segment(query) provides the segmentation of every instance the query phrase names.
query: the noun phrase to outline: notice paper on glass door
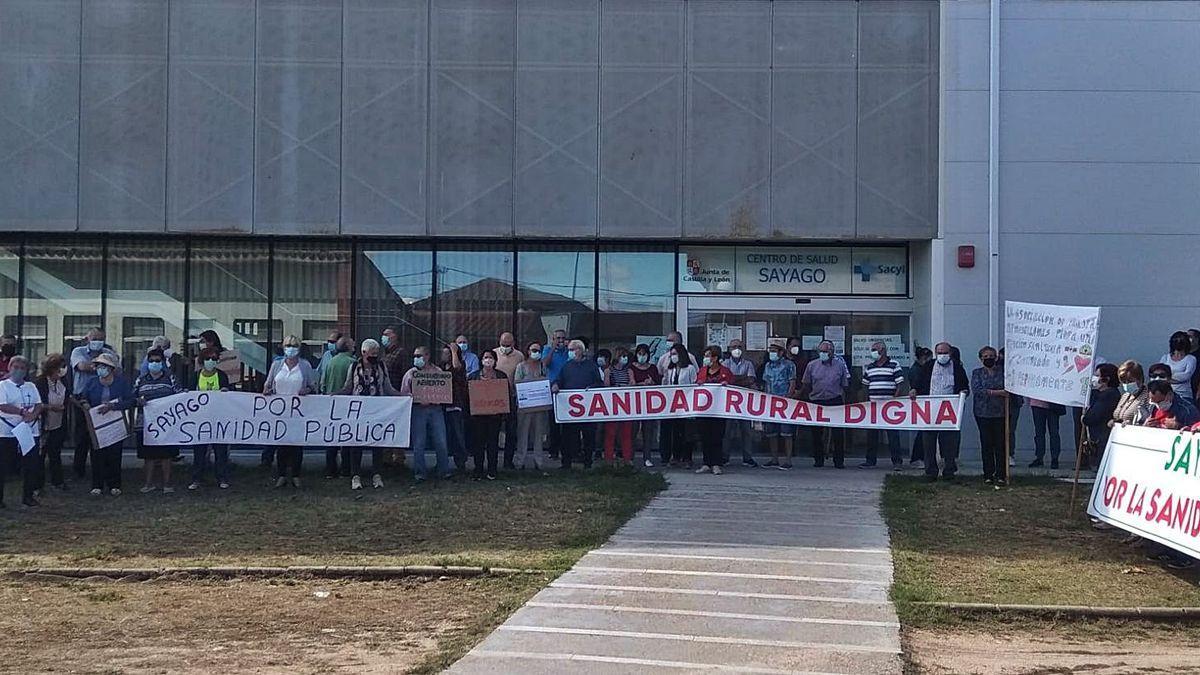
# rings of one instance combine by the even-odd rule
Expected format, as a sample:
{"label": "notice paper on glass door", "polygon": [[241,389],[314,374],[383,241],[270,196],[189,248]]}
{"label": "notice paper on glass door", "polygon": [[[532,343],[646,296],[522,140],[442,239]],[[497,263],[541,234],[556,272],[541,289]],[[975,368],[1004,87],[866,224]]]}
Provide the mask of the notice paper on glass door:
{"label": "notice paper on glass door", "polygon": [[835,354],[840,355],[844,355],[845,351],[846,333],[846,326],[830,326],[828,325],[824,327],[824,339],[832,342],[834,347]]}

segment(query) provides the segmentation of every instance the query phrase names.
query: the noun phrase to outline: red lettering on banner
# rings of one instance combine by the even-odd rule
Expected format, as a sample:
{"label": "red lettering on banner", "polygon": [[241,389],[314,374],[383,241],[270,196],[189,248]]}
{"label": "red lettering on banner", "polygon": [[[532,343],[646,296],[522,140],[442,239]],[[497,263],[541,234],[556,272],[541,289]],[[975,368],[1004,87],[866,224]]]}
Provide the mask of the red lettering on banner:
{"label": "red lettering on banner", "polygon": [[650,414],[657,414],[662,412],[665,408],[667,403],[665,394],[657,390],[651,390],[646,393],[646,412]]}
{"label": "red lettering on banner", "polygon": [[866,415],[866,408],[858,403],[846,406],[845,411],[846,423],[856,424],[861,423],[864,419]]}
{"label": "red lettering on banner", "polygon": [[772,396],[770,400],[770,409],[769,416],[773,418],[784,418],[787,405],[789,399],[777,396]]}
{"label": "red lettering on banner", "polygon": [[672,413],[689,411],[687,397],[683,389],[677,389],[674,394],[669,411]]}
{"label": "red lettering on banner", "polygon": [[1117,487],[1115,496],[1116,506],[1117,510],[1121,508],[1128,488],[1128,482],[1122,479]]}
{"label": "red lettering on banner", "polygon": [[811,415],[806,402],[800,401],[796,401],[790,417],[791,420],[803,419],[811,422]]}
{"label": "red lettering on banner", "polygon": [[1191,505],[1192,500],[1189,498],[1181,498],[1177,504],[1178,507],[1175,512],[1172,524],[1178,529],[1186,531],[1186,521]]}
{"label": "red lettering on banner", "polygon": [[898,400],[889,400],[882,405],[882,415],[885,422],[889,424],[896,425],[903,423],[905,418],[904,411],[904,403]]}
{"label": "red lettering on banner", "polygon": [[742,414],[743,395],[741,391],[735,389],[731,389],[726,392],[726,412]]}
{"label": "red lettering on banner", "polygon": [[1161,489],[1155,489],[1150,498],[1150,507],[1145,517],[1148,522],[1153,522],[1158,514],[1158,508],[1157,499],[1160,497],[1162,493]]}
{"label": "red lettering on banner", "polygon": [[1168,495],[1166,500],[1154,521],[1164,523],[1169,527],[1171,525],[1172,513],[1172,508],[1174,504],[1174,495]]}
{"label": "red lettering on banner", "polygon": [[614,416],[622,414],[627,415],[631,413],[630,392],[621,392],[612,394],[612,413]]}
{"label": "red lettering on banner", "polygon": [[816,405],[816,422],[831,422],[831,420],[825,413],[824,406]]}
{"label": "red lettering on banner", "polygon": [[1113,503],[1117,483],[1117,479],[1110,475],[1104,486],[1103,499],[1105,507],[1111,507]]}
{"label": "red lettering on banner", "polygon": [[748,394],[747,414],[758,417],[763,415],[766,409],[767,401],[767,397],[763,394],[756,392]]}
{"label": "red lettering on banner", "polygon": [[956,425],[958,421],[955,411],[954,405],[950,400],[945,400],[940,403],[935,424],[940,425],[944,422],[948,422]]}
{"label": "red lettering on banner", "polygon": [[634,407],[635,414],[641,415],[643,412],[644,392],[640,391],[634,391],[633,396]]}
{"label": "red lettering on banner", "polygon": [[598,415],[607,416],[609,412],[603,395],[599,394],[593,395],[588,412],[588,417],[593,417]]}
{"label": "red lettering on banner", "polygon": [[1127,512],[1133,515],[1142,515],[1146,492],[1144,486],[1139,494],[1138,489],[1138,485],[1134,484],[1133,490],[1130,500],[1129,499],[1130,507]]}
{"label": "red lettering on banner", "polygon": [[582,417],[586,412],[582,404],[583,398],[583,394],[572,394],[568,396],[568,415],[572,417]]}
{"label": "red lettering on banner", "polygon": [[703,388],[695,388],[694,393],[693,412],[698,413],[706,412],[712,408],[713,400],[713,395],[710,390]]}
{"label": "red lettering on banner", "polygon": [[931,420],[931,413],[930,402],[927,400],[916,399],[911,401],[911,422],[929,424]]}

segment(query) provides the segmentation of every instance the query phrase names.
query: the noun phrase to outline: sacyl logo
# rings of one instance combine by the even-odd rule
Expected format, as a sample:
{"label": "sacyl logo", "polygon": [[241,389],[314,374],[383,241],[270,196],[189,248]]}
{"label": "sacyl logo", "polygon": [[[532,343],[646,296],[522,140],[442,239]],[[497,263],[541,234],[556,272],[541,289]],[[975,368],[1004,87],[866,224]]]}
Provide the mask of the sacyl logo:
{"label": "sacyl logo", "polygon": [[872,274],[879,274],[895,276],[899,276],[905,272],[905,265],[874,265],[868,258],[853,266],[853,272],[860,276],[861,281],[870,283]]}

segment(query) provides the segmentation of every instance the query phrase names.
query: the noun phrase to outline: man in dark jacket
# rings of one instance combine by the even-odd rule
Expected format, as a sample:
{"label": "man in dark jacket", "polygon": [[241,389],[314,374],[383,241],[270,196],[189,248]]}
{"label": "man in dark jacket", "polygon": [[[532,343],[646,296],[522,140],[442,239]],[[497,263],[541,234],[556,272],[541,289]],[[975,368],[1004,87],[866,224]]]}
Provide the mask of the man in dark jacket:
{"label": "man in dark jacket", "polygon": [[[940,342],[934,349],[935,357],[921,368],[913,382],[910,394],[913,398],[919,395],[956,395],[970,391],[969,380],[955,349],[948,342]],[[947,479],[953,479],[957,471],[957,461],[961,437],[961,431],[923,431],[922,444],[925,454],[925,469],[926,479],[931,482],[936,480],[939,472],[938,451],[940,447],[943,463],[942,476]]]}
{"label": "man in dark jacket", "polygon": [[[553,381],[552,386],[555,393],[561,390],[584,389],[603,386],[598,366],[592,358],[588,357],[586,348],[581,340],[575,339],[569,343],[568,348],[570,356]],[[585,440],[594,434],[594,424],[582,422],[561,425],[562,452],[562,469],[570,469],[574,458],[581,459],[585,469],[591,468],[593,459],[590,443]]]}

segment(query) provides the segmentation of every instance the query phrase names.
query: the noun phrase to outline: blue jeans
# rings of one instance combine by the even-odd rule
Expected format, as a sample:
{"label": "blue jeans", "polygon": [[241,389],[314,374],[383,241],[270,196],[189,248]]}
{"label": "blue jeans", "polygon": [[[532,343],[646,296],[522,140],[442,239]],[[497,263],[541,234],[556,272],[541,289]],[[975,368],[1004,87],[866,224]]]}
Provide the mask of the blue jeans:
{"label": "blue jeans", "polygon": [[419,480],[424,480],[427,476],[425,453],[430,443],[436,455],[436,470],[438,476],[450,475],[450,470],[447,449],[446,425],[444,412],[440,405],[415,404],[412,406],[411,423],[411,441],[414,475]]}
{"label": "blue jeans", "polygon": [[220,483],[229,483],[229,446],[225,444],[205,444],[193,446],[193,460],[191,472],[191,479],[193,483],[199,483],[208,467],[210,447],[214,460],[214,471],[216,480]]}
{"label": "blue jeans", "polygon": [[751,422],[747,420],[728,420],[725,427],[724,438],[723,457],[726,464],[736,451],[740,451],[743,462],[754,462],[751,450]]}
{"label": "blue jeans", "polygon": [[1035,453],[1036,459],[1040,460],[1046,455],[1046,437],[1049,436],[1050,453],[1053,462],[1058,462],[1061,451],[1060,416],[1052,414],[1048,408],[1037,407],[1031,406],[1034,429]]}
{"label": "blue jeans", "polygon": [[878,455],[879,435],[882,433],[886,433],[891,458],[893,465],[899,465],[903,463],[899,432],[896,430],[888,430],[872,429],[868,431],[869,438],[866,456],[866,463],[872,465],[876,464]]}

